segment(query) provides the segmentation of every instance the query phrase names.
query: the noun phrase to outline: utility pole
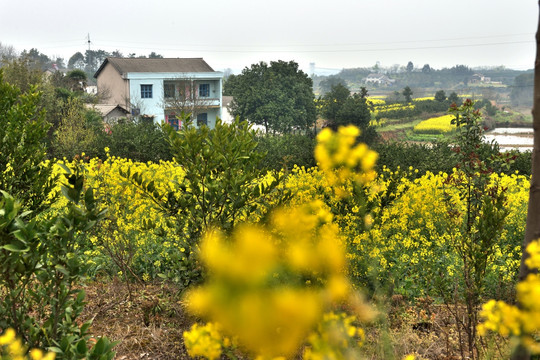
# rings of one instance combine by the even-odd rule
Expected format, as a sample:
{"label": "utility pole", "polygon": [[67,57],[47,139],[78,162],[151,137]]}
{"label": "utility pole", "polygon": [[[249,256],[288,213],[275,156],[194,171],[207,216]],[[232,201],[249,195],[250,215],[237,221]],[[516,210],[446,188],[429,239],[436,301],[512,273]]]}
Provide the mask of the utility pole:
{"label": "utility pole", "polygon": [[88,47],[88,51],[92,50],[91,49],[91,42],[89,33],[88,32],[87,39]]}

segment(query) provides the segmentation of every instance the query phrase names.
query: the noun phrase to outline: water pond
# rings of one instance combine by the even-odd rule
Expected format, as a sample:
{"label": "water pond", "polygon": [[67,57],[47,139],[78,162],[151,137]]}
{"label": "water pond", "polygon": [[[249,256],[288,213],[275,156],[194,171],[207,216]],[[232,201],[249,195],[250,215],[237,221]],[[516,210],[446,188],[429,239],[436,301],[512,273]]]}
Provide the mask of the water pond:
{"label": "water pond", "polygon": [[532,150],[533,146],[533,128],[496,128],[492,130],[485,133],[485,137],[487,142],[494,140],[499,144],[501,150],[511,150],[516,149],[522,152]]}

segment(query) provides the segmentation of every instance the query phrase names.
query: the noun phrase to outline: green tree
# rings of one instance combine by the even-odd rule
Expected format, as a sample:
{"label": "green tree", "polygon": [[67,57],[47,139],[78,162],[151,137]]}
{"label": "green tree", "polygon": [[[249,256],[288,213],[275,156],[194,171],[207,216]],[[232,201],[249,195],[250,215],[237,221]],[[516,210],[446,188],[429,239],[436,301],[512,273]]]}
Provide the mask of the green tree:
{"label": "green tree", "polygon": [[412,62],[413,61],[409,61],[406,67],[407,72],[409,73],[413,71],[414,70],[414,66]]}
{"label": "green tree", "polygon": [[429,74],[431,71],[432,70],[430,66],[428,65],[430,64],[425,64],[422,69],[422,73],[427,74]]}
{"label": "green tree", "polygon": [[54,180],[52,176],[52,164],[43,164],[46,157],[46,145],[45,140],[49,126],[45,120],[43,112],[39,111],[40,93],[32,86],[28,92],[21,92],[18,87],[5,82],[3,76],[3,72],[0,68],[0,170],[0,190],[6,191],[19,199],[26,208],[36,211],[46,208],[51,201],[49,195],[54,187]]}
{"label": "green tree", "polygon": [[83,70],[77,69],[76,69],[69,71],[65,76],[69,84],[71,91],[83,91],[87,84],[87,75]]}
{"label": "green tree", "polygon": [[322,99],[322,116],[330,122],[330,127],[336,130],[340,126],[352,124],[358,127],[362,130],[362,136],[361,140],[365,142],[369,142],[375,137],[375,133],[373,129],[369,127],[371,116],[367,99],[367,90],[363,87],[360,93],[351,95],[349,90],[343,84],[336,84]]}
{"label": "green tree", "polygon": [[[540,231],[540,223],[538,220],[540,217],[540,193],[538,190],[540,187],[540,123],[540,22],[536,34],[536,53],[534,74],[532,79],[533,91],[533,111],[534,145],[532,160],[532,169],[528,205],[525,236],[523,242],[522,249],[526,249],[529,244],[538,238]],[[512,360],[528,360],[534,358],[529,349],[521,342],[512,355]],[[519,279],[521,281],[525,280],[533,270],[525,263],[529,257],[528,252],[523,250],[520,266]],[[518,305],[522,305],[523,299],[518,299]]]}
{"label": "green tree", "polygon": [[456,92],[452,92],[448,97],[448,99],[451,104],[455,104],[459,106],[461,103],[461,101],[459,97]]}
{"label": "green tree", "polygon": [[446,99],[446,94],[444,90],[440,90],[436,92],[434,97],[436,101],[440,102],[444,102]]}
{"label": "green tree", "polygon": [[21,54],[21,59],[26,59],[32,68],[44,70],[51,66],[52,62],[50,58],[46,55],[40,52],[35,48],[33,48],[28,51],[24,50]]}
{"label": "green tree", "polygon": [[[462,328],[466,335],[466,347],[461,347],[468,350],[468,356],[472,359],[479,359],[479,351],[477,337],[478,311],[485,289],[486,272],[490,265],[508,213],[506,189],[499,181],[491,177],[494,167],[504,159],[498,156],[484,157],[481,150],[497,152],[497,148],[493,149],[491,145],[485,144],[480,112],[474,109],[474,102],[467,98],[462,106],[452,105],[448,112],[455,117],[451,122],[456,125],[455,143],[459,170],[449,175],[445,183],[455,189],[466,206],[463,210],[456,210],[454,194],[447,194],[445,200],[451,227],[460,229],[453,237],[452,245],[461,258],[460,270],[464,287],[463,291],[453,293],[447,288],[441,290],[441,295],[455,306],[454,314],[458,330]],[[459,303],[464,304],[467,316],[462,321],[463,316],[457,309]],[[450,285],[451,289],[456,285]]]}
{"label": "green tree", "polygon": [[238,75],[231,75],[225,84],[224,93],[234,96],[230,106],[232,115],[250,123],[264,126],[267,131],[287,133],[297,129],[307,130],[313,125],[316,119],[316,111],[313,92],[313,84],[311,79],[302,71],[298,69],[298,64],[292,61],[288,62],[280,60],[269,64],[262,62],[247,67]]}
{"label": "green tree", "polygon": [[347,87],[346,82],[345,80],[338,75],[331,75],[329,76],[328,76],[324,79],[320,81],[319,86],[320,93],[323,94],[323,95],[332,90],[332,87],[337,85],[340,84],[343,86]]}
{"label": "green tree", "polygon": [[327,120],[333,123],[337,122],[338,113],[346,102],[350,95],[350,91],[347,87],[339,83],[332,86],[330,92],[326,93],[322,99],[323,103],[322,116]]}
{"label": "green tree", "polygon": [[92,75],[97,71],[99,67],[110,54],[109,52],[102,50],[86,50],[84,58],[85,66],[84,70],[88,73]]}
{"label": "green tree", "polygon": [[10,61],[6,61],[2,68],[4,75],[4,81],[18,88],[22,93],[29,92],[32,86],[40,86],[43,82],[43,74],[40,69],[32,68],[28,59],[18,59]]}
{"label": "green tree", "polygon": [[69,98],[64,106],[61,122],[56,132],[55,140],[52,147],[54,155],[59,158],[65,157],[71,159],[76,155],[84,153],[90,156],[95,156],[94,145],[96,141],[96,132],[92,125],[87,122],[86,115],[86,110],[81,100],[77,98]]}
{"label": "green tree", "polygon": [[360,92],[359,94],[361,98],[366,98],[370,95],[368,95],[368,91],[366,87],[362,87],[360,88]]}
{"label": "green tree", "polygon": [[76,53],[72,55],[68,61],[68,68],[71,69],[80,69],[80,70],[84,69],[85,65],[85,60],[84,55],[80,52],[76,52]]}
{"label": "green tree", "polygon": [[408,86],[406,86],[403,90],[402,94],[405,98],[405,101],[408,103],[412,101],[412,97],[413,93],[412,89]]}
{"label": "green tree", "polygon": [[153,59],[162,59],[163,57],[163,56],[154,52],[151,52],[148,56],[148,58]]}
{"label": "green tree", "polygon": [[365,98],[362,98],[360,94],[354,94],[348,97],[336,115],[336,123],[339,125],[347,125],[351,124],[363,129],[367,127],[371,119],[371,115]]}
{"label": "green tree", "polygon": [[464,65],[456,65],[450,69],[450,73],[454,76],[459,77],[463,77],[463,76],[467,77],[471,75],[472,75],[473,71],[471,69]]}
{"label": "green tree", "polygon": [[176,131],[169,125],[164,123],[163,128],[167,134],[175,162],[183,168],[185,175],[181,183],[176,184],[178,188],[164,193],[159,191],[152,179],[147,180],[139,173],[132,174],[129,170],[121,175],[128,179],[156,204],[161,211],[176,223],[176,230],[181,239],[185,242],[186,254],[190,254],[184,263],[179,264],[178,272],[172,271],[168,276],[178,282],[180,286],[186,286],[201,279],[200,267],[196,258],[197,246],[201,236],[205,231],[217,228],[226,231],[231,231],[237,223],[245,221],[247,215],[255,213],[263,217],[271,206],[266,200],[269,193],[275,190],[281,178],[278,174],[271,183],[259,181],[267,172],[261,169],[260,164],[265,154],[257,151],[257,144],[254,133],[246,121],[240,123],[237,119],[233,124],[224,124],[218,121],[213,129],[204,126],[197,128],[193,126],[188,115],[183,115],[182,121],[184,125],[180,131]]}
{"label": "green tree", "polygon": [[359,127],[362,131],[360,138],[360,141],[367,143],[372,143],[376,136],[374,128],[370,126],[371,117],[371,113],[368,106],[366,98],[363,98],[361,94],[354,94],[348,97],[343,105],[337,114],[335,124],[339,126],[345,126],[351,124]]}

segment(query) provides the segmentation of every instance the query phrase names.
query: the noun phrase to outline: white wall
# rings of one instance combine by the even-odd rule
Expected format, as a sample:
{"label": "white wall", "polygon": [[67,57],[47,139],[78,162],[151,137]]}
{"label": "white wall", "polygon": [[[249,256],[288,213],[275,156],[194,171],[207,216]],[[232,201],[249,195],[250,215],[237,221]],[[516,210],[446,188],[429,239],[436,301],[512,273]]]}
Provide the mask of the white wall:
{"label": "white wall", "polygon": [[[195,80],[199,82],[206,80],[210,83],[210,98],[215,98],[219,99],[220,109],[209,109],[208,114],[208,125],[215,124],[215,120],[217,116],[221,116],[222,90],[222,73],[218,72],[212,73],[128,73],[127,77],[130,83],[130,98],[133,106],[140,109],[141,115],[145,115],[154,116],[154,123],[160,123],[164,121],[164,106],[163,102],[164,96],[164,87],[163,89],[164,80],[178,80],[183,78]],[[152,98],[141,99],[141,85],[152,85]]]}

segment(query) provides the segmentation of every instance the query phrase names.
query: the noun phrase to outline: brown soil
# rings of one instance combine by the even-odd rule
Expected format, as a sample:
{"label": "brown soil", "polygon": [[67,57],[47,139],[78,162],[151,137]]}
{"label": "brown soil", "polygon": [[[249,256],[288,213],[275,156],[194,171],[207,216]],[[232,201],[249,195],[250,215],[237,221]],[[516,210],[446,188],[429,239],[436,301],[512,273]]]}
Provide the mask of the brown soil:
{"label": "brown soil", "polygon": [[119,342],[115,349],[117,355],[115,359],[121,360],[150,359],[189,359],[184,346],[182,336],[183,332],[191,327],[194,320],[186,315],[179,300],[180,296],[175,288],[162,285],[147,284],[143,285],[131,285],[131,296],[125,284],[115,280],[107,283],[95,282],[85,288],[87,304],[82,316],[84,321],[93,319],[91,330],[97,336],[106,336],[110,339]]}
{"label": "brown soil", "polygon": [[[125,283],[114,280],[106,282],[94,282],[85,287],[87,304],[82,317],[84,321],[93,319],[92,332],[96,336],[104,336],[119,342],[115,348],[117,360],[166,359],[190,359],[183,344],[182,334],[195,322],[194,318],[187,316],[181,303],[181,296],[174,287],[160,284],[131,284],[131,296]],[[455,318],[449,308],[443,305],[434,304],[432,298],[416,299],[413,304],[396,294],[382,313],[388,314],[384,321],[364,327],[367,335],[363,350],[366,359],[384,359],[388,358],[401,359],[410,354],[415,354],[417,359],[450,360],[461,359],[460,338],[455,325]],[[484,353],[491,352],[493,360],[507,358],[506,341],[500,338],[482,339],[480,347]]]}

